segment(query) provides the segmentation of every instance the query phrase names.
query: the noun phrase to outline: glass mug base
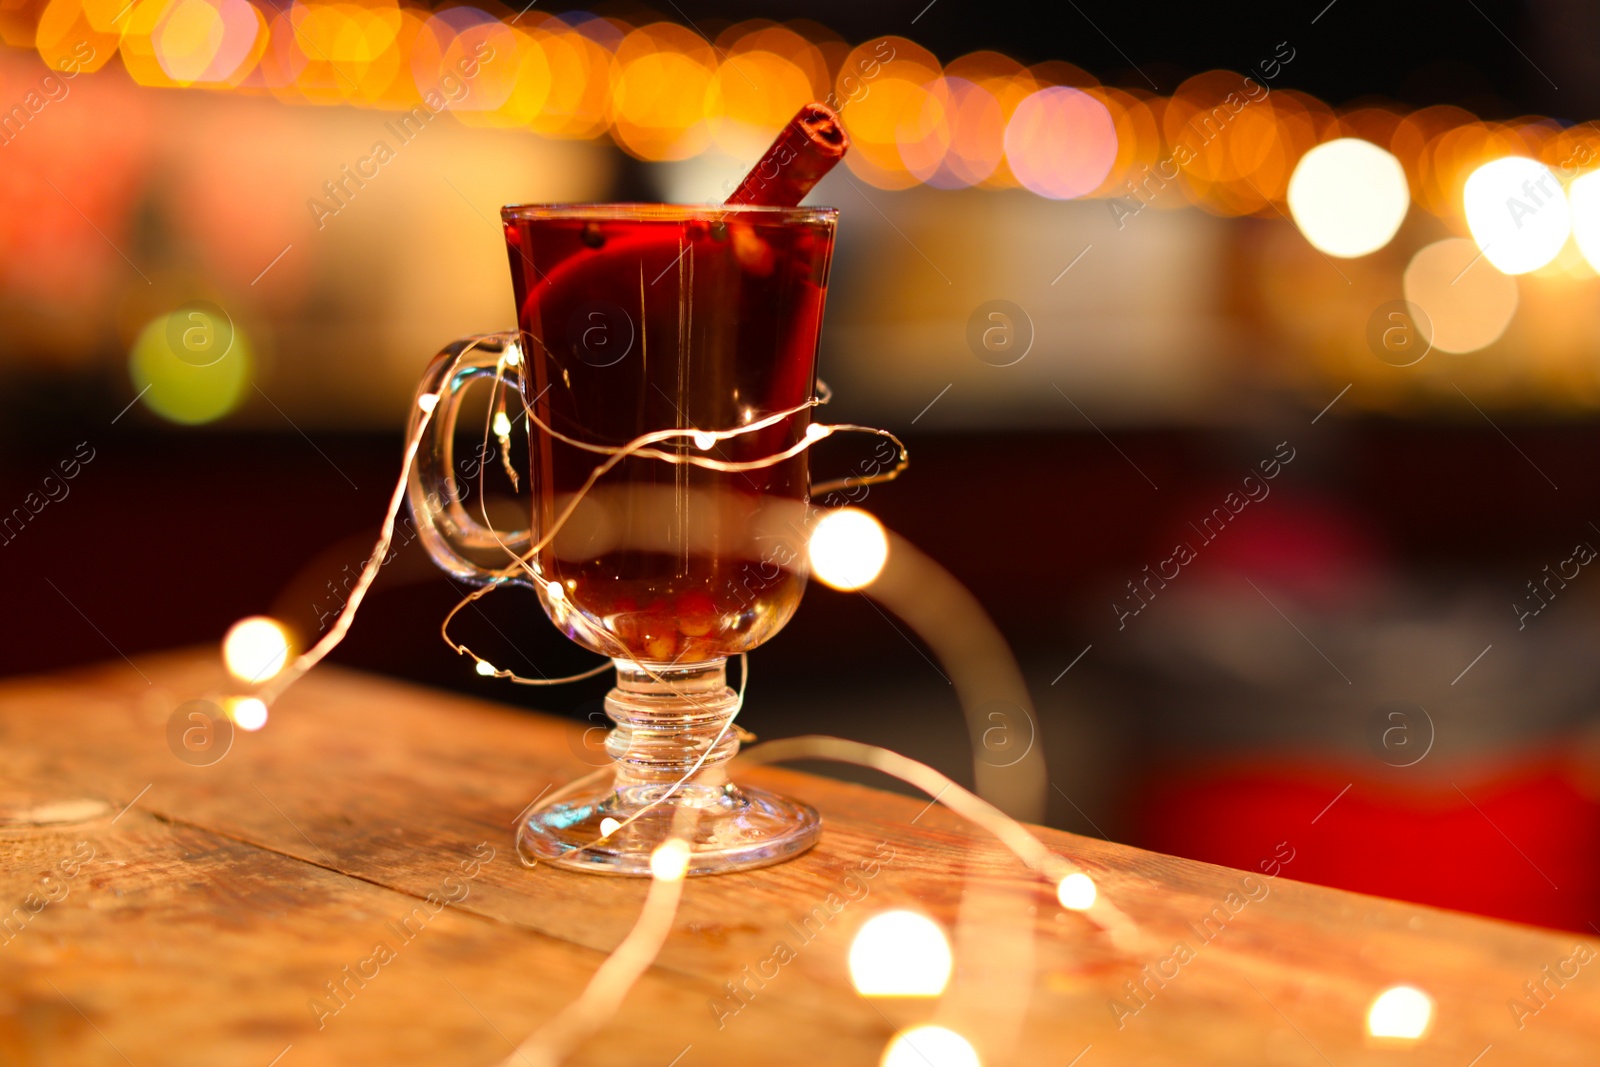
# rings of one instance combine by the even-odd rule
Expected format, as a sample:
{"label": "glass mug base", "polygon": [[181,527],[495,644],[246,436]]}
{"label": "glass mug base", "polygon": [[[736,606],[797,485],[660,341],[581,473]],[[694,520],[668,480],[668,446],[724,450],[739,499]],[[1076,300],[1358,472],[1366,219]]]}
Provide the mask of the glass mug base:
{"label": "glass mug base", "polygon": [[[820,838],[821,818],[813,807],[760,789],[736,785],[727,779],[726,764],[739,749],[737,732],[723,729],[739,698],[725,683],[725,661],[648,668],[618,660],[618,684],[605,699],[606,711],[615,724],[605,744],[614,762],[611,780],[567,792],[523,814],[517,827],[516,846],[523,859],[591,873],[650,876],[652,854],[677,827],[691,845],[687,873],[692,876],[754,869],[783,861],[809,849]],[[699,762],[699,768],[686,782],[673,788]]]}
{"label": "glass mug base", "polygon": [[[605,819],[624,822],[648,802],[629,796],[629,790],[606,786],[539,809],[524,818],[518,827],[517,846],[523,858],[590,873],[650,877],[652,852],[666,837],[673,815],[671,799],[599,843]],[[810,806],[758,789],[726,783],[717,792],[716,803],[704,807],[694,829],[687,874],[692,876],[748,870],[781,862],[809,849],[820,838],[821,816]]]}

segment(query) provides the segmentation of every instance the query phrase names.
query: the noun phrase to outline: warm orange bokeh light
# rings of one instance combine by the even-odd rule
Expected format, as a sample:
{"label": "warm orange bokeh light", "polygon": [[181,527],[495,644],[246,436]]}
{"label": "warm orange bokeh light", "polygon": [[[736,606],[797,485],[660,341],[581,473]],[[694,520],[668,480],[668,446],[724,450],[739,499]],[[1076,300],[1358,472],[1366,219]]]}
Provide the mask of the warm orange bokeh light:
{"label": "warm orange bokeh light", "polygon": [[411,110],[425,104],[467,125],[512,127],[562,139],[610,136],[630,154],[648,161],[683,160],[709,150],[740,158],[754,157],[803,102],[821,99],[840,110],[854,147],[845,162],[855,177],[879,188],[1026,188],[1050,198],[1127,196],[1157,168],[1175,169],[1177,191],[1151,204],[1165,211],[1193,203],[1214,214],[1277,217],[1285,207],[1289,177],[1309,149],[1345,136],[1388,147],[1400,161],[1417,202],[1465,231],[1459,202],[1467,174],[1491,158],[1537,157],[1567,184],[1598,161],[1588,135],[1537,115],[1489,124],[1456,107],[1428,107],[1409,114],[1381,105],[1337,114],[1319,99],[1218,69],[1188,78],[1169,96],[1102,86],[1092,74],[1068,62],[1048,61],[1027,67],[993,50],[972,52],[944,64],[915,41],[892,35],[850,45],[813,20],[750,19],[721,27],[712,43],[691,27],[661,20],[636,26],[618,17],[459,5],[431,11],[392,0],[288,0],[283,6],[237,0],[20,0],[0,6],[0,41],[36,50],[51,69],[97,71],[118,51],[132,81],[143,86],[229,88],[268,93],[285,102]]}
{"label": "warm orange bokeh light", "polygon": [[807,70],[789,59],[769,51],[758,49],[730,53],[708,83],[704,106],[705,117],[710,126],[710,135],[717,148],[731,156],[756,157],[772,140],[773,132],[790,119],[799,108],[816,96]]}
{"label": "warm orange bokeh light", "polygon": [[[940,67],[933,55],[905,38],[885,37],[855,48],[846,58],[835,82],[835,96],[852,140],[852,150],[844,159],[851,171],[866,182],[883,189],[906,188],[920,183],[900,152],[902,143],[920,144],[932,139],[940,145],[947,139],[945,107],[927,87],[940,77]],[[914,158],[925,159],[930,149],[912,149]]]}
{"label": "warm orange bokeh light", "polygon": [[685,28],[665,22],[651,24],[629,34],[617,49],[612,69],[613,129],[619,144],[631,153],[647,160],[671,160],[688,158],[704,150],[710,139],[704,117],[704,103],[716,69],[716,58],[707,41]]}

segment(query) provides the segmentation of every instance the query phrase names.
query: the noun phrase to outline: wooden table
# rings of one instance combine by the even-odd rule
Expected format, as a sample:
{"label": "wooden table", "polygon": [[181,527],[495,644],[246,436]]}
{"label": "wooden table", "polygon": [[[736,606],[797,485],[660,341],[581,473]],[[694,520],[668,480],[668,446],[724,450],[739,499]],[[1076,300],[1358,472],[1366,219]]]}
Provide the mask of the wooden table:
{"label": "wooden table", "polygon": [[[645,883],[520,867],[509,846],[511,820],[540,791],[586,770],[574,725],[337,669],[319,669],[283,699],[259,734],[239,734],[226,756],[208,766],[188,765],[168,747],[172,710],[219,681],[214,656],[174,654],[0,685],[0,902],[0,1046],[0,1064],[493,1065],[577,992],[636,918]],[[1125,957],[993,844],[940,807],[860,787],[769,768],[746,773],[815,804],[827,822],[822,844],[798,861],[748,874],[691,880],[667,948],[611,1026],[578,1057],[581,1063],[686,1067],[708,1064],[875,1064],[897,1029],[935,1020],[969,1036],[990,1065],[1227,1064],[1439,1064],[1453,1067],[1600,1063],[1600,962],[1562,964],[1591,939],[1294,883],[1292,861],[1275,880],[1047,830],[1043,839],[1078,860],[1162,944],[1186,943],[1188,959]],[[853,993],[845,960],[854,931],[874,912],[914,906],[954,929],[958,973],[942,1000],[866,1000]],[[1366,1008],[1379,991],[1404,982],[1436,999],[1433,1028],[1421,1041],[1377,1043],[1365,1035]],[[1543,981],[1549,991],[1537,1013],[1523,983]],[[1560,987],[1546,966],[1579,972]],[[846,877],[876,857],[876,875]],[[780,940],[793,958],[773,963]]]}

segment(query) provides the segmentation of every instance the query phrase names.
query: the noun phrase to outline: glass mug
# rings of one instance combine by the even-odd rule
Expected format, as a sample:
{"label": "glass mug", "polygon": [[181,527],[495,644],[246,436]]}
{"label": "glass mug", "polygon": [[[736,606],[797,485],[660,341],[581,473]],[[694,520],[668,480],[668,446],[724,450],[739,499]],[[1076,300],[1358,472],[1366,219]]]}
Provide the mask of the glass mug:
{"label": "glass mug", "polygon": [[[468,583],[517,583],[534,588],[550,620],[573,641],[614,661],[618,682],[606,698],[613,781],[571,790],[521,816],[517,840],[523,854],[577,870],[644,875],[675,814],[693,807],[690,874],[746,869],[780,861],[815,844],[821,820],[807,805],[728,781],[725,765],[740,747],[736,730],[724,728],[739,699],[726,683],[725,662],[771,638],[796,611],[806,580],[803,518],[809,490],[805,440],[837,213],[834,209],[609,204],[506,207],[502,212],[518,313],[518,332],[460,340],[435,357],[417,393],[439,397],[407,489],[422,541],[440,567]],[[528,413],[530,528],[499,532],[479,522],[450,477],[457,404],[468,384],[500,373],[515,382]],[[511,574],[506,566],[541,540],[549,541]],[[650,447],[618,457],[619,450],[649,433]]]}

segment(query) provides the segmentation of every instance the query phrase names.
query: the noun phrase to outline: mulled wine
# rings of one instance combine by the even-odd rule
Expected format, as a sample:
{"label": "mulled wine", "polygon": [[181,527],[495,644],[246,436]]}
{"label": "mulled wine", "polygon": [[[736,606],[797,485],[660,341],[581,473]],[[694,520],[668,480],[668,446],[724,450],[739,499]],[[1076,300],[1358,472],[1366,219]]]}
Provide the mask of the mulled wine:
{"label": "mulled wine", "polygon": [[[835,213],[827,209],[599,205],[507,209],[506,233],[525,362],[524,399],[539,420],[562,436],[601,449],[594,452],[529,426],[534,538],[539,538],[576,498],[578,506],[555,538],[533,561],[545,611],[572,639],[605,656],[655,665],[705,663],[746,651],[771,637],[794,614],[804,588],[804,512],[808,483],[806,454],[761,464],[804,439],[815,378],[815,360],[833,242]],[[584,493],[585,482],[612,450],[660,429],[686,432],[653,447],[670,459],[629,455]],[[719,440],[710,437],[799,406],[801,410],[769,426]],[[751,470],[717,470],[689,459],[719,464],[757,463]]]}

